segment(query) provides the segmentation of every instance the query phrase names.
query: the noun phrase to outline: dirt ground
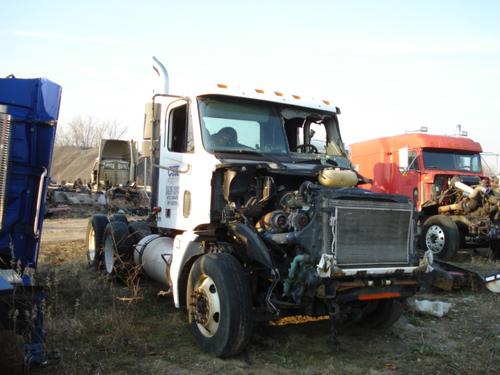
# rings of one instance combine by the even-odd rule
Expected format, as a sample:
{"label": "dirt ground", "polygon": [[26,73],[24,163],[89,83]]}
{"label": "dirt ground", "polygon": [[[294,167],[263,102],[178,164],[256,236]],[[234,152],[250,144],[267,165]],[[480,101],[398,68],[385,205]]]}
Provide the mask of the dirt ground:
{"label": "dirt ground", "polygon": [[132,288],[109,280],[103,275],[89,269],[86,264],[84,241],[86,219],[45,220],[38,277],[48,292],[46,319],[48,350],[59,350],[61,357],[60,361],[35,370],[37,374],[321,374],[497,374],[500,367],[500,296],[487,291],[461,291],[450,293],[420,294],[416,298],[452,302],[452,310],[442,319],[417,314],[408,309],[403,317],[390,329],[383,332],[344,326],[340,337],[341,347],[335,351],[329,343],[329,323],[325,321],[297,325],[257,327],[248,349],[236,358],[221,360],[203,353],[194,343],[190,334],[185,311],[175,309],[171,298],[161,293],[163,287],[144,278]]}

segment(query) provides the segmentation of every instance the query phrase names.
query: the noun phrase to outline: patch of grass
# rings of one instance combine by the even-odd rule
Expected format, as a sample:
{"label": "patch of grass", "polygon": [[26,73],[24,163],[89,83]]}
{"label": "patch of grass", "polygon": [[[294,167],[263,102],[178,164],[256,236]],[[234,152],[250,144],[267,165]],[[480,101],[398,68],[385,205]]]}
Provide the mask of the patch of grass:
{"label": "patch of grass", "polygon": [[422,327],[423,325],[422,317],[416,314],[412,313],[407,315],[408,323],[409,323],[414,326],[418,327]]}
{"label": "patch of grass", "polygon": [[439,357],[443,357],[445,354],[439,349],[437,347],[426,342],[424,338],[424,335],[422,334],[419,342],[410,344],[409,349],[410,352],[416,354],[423,356]]}
{"label": "patch of grass", "polygon": [[410,345],[409,350],[410,348],[410,352],[421,355],[432,356],[439,356],[442,354],[433,346],[428,344],[422,343],[418,343],[420,344],[414,344]]}

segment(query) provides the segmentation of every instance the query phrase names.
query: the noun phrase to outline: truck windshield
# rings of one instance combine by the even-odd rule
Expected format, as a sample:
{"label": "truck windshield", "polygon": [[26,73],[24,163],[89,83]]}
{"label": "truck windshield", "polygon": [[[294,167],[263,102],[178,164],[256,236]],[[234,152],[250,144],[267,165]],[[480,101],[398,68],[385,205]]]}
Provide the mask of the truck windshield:
{"label": "truck windshield", "polygon": [[452,170],[473,172],[480,173],[481,169],[480,155],[476,153],[454,152],[447,151],[423,150],[423,159],[425,168],[429,169]]}
{"label": "truck windshield", "polygon": [[221,96],[199,98],[198,100],[204,147],[211,152],[222,152],[268,154],[288,154],[288,147],[279,110],[277,104],[237,99]]}

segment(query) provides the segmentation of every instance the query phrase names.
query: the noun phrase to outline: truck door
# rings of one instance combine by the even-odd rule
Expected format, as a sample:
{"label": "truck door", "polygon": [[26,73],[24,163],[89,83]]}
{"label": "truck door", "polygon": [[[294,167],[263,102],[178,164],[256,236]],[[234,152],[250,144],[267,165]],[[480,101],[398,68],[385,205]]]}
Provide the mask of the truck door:
{"label": "truck door", "polygon": [[190,230],[201,224],[209,222],[210,198],[210,176],[211,170],[206,171],[202,163],[198,159],[195,163],[195,149],[193,123],[189,115],[189,105],[184,101],[179,101],[170,105],[164,119],[160,149],[159,170],[158,203],[161,208],[158,218],[158,227],[180,230]]}
{"label": "truck door", "polygon": [[399,186],[397,193],[410,197],[416,206],[418,203],[419,190],[420,170],[420,165],[417,150],[408,150],[406,168],[400,168],[400,172],[398,175],[398,181],[397,186]]}

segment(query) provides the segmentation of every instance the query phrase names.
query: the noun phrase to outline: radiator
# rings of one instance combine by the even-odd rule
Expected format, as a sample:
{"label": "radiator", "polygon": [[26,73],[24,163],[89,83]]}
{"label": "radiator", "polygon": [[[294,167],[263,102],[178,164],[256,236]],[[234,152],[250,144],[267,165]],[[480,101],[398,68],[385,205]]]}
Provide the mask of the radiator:
{"label": "radiator", "polygon": [[328,222],[332,235],[331,249],[339,266],[355,267],[364,266],[369,267],[385,265],[408,265],[410,261],[410,255],[413,250],[413,212],[411,203],[400,203],[377,201],[363,201],[331,200],[328,204],[329,210],[325,213],[330,215]]}

